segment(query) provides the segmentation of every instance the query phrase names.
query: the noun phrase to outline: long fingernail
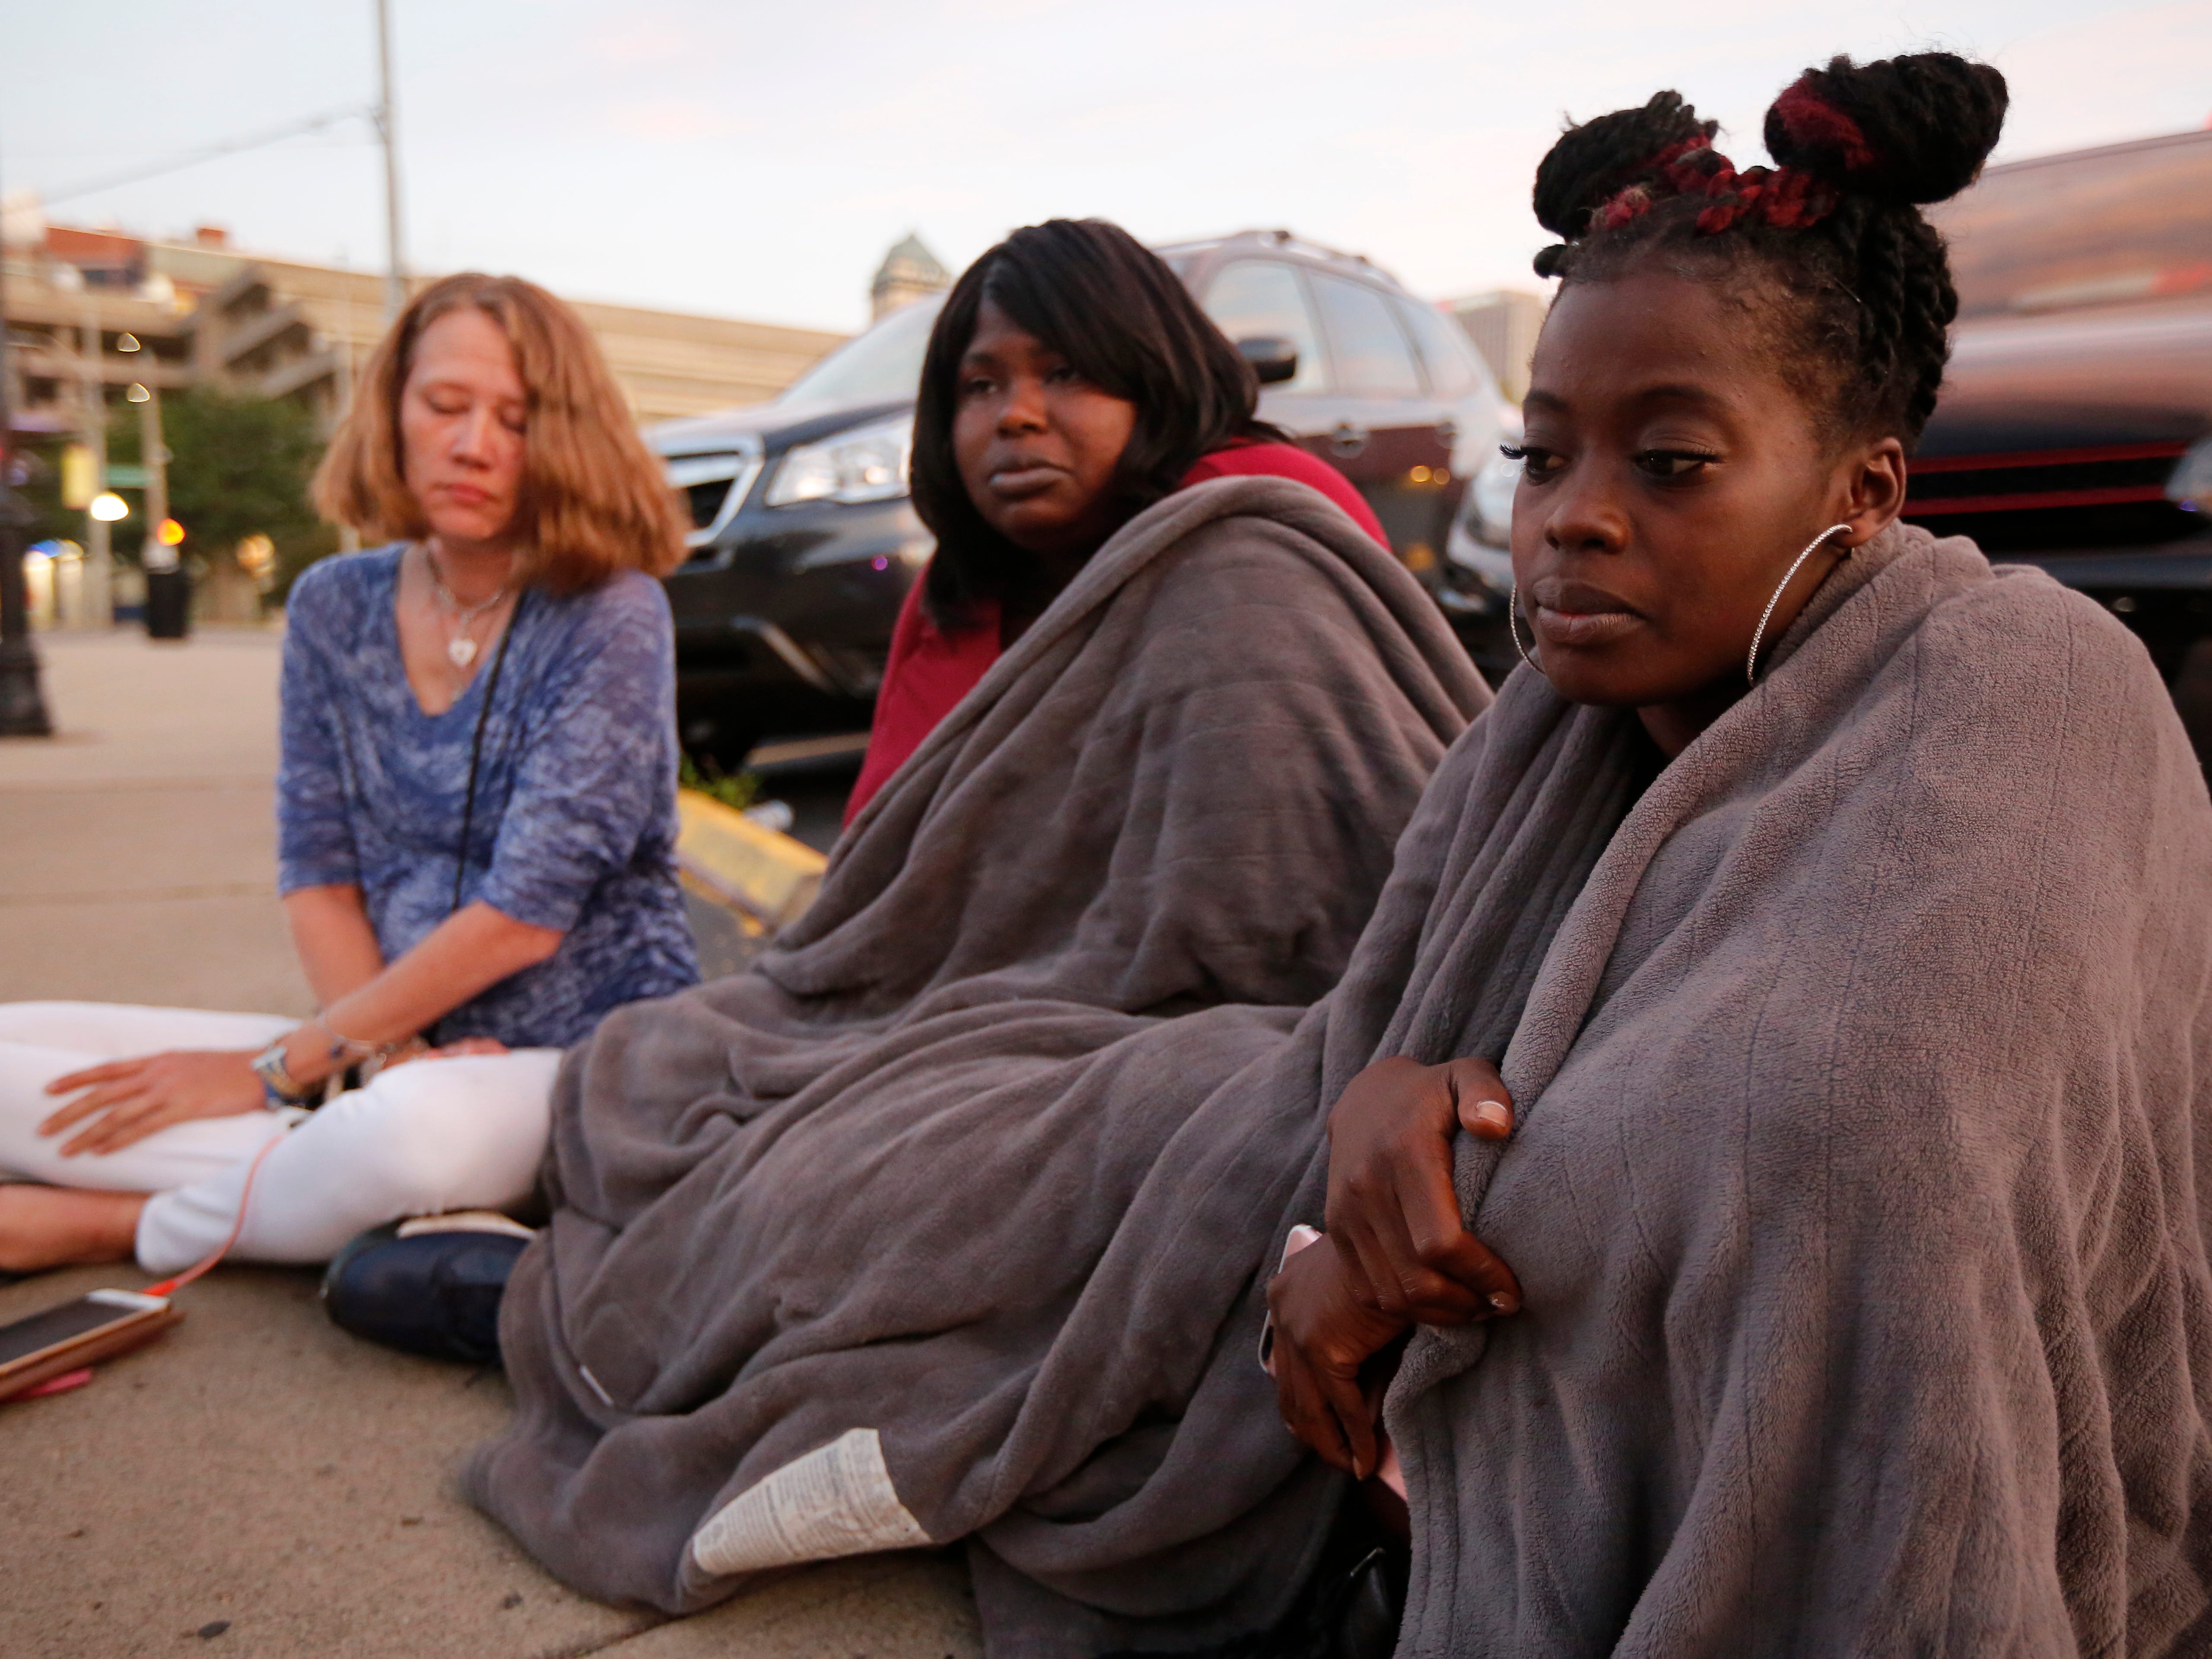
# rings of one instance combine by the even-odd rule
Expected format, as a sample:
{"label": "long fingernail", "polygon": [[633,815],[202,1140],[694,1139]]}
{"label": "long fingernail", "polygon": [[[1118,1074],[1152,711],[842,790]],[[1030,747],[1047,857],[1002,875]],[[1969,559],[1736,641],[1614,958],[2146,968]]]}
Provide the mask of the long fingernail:
{"label": "long fingernail", "polygon": [[1500,1291],[1491,1294],[1488,1299],[1491,1308],[1501,1314],[1510,1314],[1516,1310],[1519,1304],[1516,1297],[1508,1292]]}
{"label": "long fingernail", "polygon": [[1490,1100],[1478,1103],[1474,1109],[1474,1115],[1478,1121],[1491,1128],[1502,1132],[1510,1131],[1511,1115],[1509,1109],[1501,1102]]}

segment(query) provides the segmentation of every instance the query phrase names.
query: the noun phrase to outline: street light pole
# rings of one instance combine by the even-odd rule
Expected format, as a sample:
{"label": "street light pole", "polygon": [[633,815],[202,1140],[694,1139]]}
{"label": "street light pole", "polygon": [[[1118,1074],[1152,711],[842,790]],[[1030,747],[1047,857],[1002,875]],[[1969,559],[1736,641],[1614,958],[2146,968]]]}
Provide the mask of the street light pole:
{"label": "street light pole", "polygon": [[387,325],[404,309],[407,298],[401,203],[396,137],[396,112],[392,82],[390,0],[376,0],[381,95],[375,115],[384,151],[387,245],[386,319]]}
{"label": "street light pole", "polygon": [[148,564],[147,553],[161,544],[160,537],[169,514],[167,469],[167,453],[165,446],[158,385],[154,382],[150,368],[148,380],[143,383],[147,396],[138,405],[142,456],[146,478],[143,498],[145,526],[142,550],[142,564]]}
{"label": "street light pole", "polygon": [[[90,457],[94,498],[108,490],[107,404],[106,401],[102,331],[95,301],[88,290],[83,295],[79,356],[82,437]],[[111,526],[88,509],[84,560],[81,566],[77,611],[68,619],[74,626],[88,619],[83,613],[83,597],[88,592],[106,598],[112,592],[113,564]]]}
{"label": "street light pole", "polygon": [[43,700],[38,657],[29,633],[23,570],[23,528],[30,515],[12,489],[15,452],[12,422],[13,359],[6,319],[4,226],[0,226],[0,736],[49,736],[53,729]]}

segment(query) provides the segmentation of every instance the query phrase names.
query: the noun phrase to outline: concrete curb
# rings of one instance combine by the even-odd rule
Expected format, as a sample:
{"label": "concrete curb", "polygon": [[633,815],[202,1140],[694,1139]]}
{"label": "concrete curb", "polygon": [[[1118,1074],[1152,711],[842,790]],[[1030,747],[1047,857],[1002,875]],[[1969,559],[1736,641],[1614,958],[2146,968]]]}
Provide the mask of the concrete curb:
{"label": "concrete curb", "polygon": [[690,890],[735,912],[750,935],[775,932],[797,918],[813,902],[828,861],[823,854],[793,838],[754,822],[743,813],[696,791],[682,790],[678,801],[681,825],[676,853],[680,877]]}

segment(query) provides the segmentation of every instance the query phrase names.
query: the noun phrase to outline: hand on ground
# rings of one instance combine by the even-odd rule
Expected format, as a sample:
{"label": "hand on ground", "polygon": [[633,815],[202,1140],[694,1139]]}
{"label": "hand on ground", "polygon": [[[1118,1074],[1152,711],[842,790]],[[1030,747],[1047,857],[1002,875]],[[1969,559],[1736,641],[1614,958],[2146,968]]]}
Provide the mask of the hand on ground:
{"label": "hand on ground", "polygon": [[85,1091],[40,1124],[40,1134],[54,1136],[90,1119],[86,1127],[60,1148],[61,1156],[112,1153],[170,1125],[191,1120],[239,1115],[262,1108],[266,1099],[261,1081],[250,1067],[251,1052],[179,1050],[97,1066],[54,1079],[45,1091],[55,1096]]}
{"label": "hand on ground", "polygon": [[1510,1267],[1466,1230],[1453,1182],[1453,1136],[1461,1130],[1486,1139],[1504,1139],[1514,1127],[1512,1104],[1495,1067],[1484,1060],[1456,1060],[1436,1067],[1397,1057],[1376,1062],[1358,1073],[1332,1110],[1326,1231],[1344,1264],[1351,1292],[1367,1306],[1406,1322],[1449,1326],[1516,1311],[1521,1291]]}
{"label": "hand on ground", "polygon": [[1331,1465],[1363,1479],[1373,1474],[1380,1460],[1375,1426],[1376,1402],[1361,1389],[1361,1365],[1408,1328],[1410,1322],[1366,1305],[1354,1294],[1344,1263],[1334,1250],[1310,1247],[1291,1256],[1267,1288],[1274,1333],[1269,1363],[1277,1383],[1279,1411],[1291,1431]]}

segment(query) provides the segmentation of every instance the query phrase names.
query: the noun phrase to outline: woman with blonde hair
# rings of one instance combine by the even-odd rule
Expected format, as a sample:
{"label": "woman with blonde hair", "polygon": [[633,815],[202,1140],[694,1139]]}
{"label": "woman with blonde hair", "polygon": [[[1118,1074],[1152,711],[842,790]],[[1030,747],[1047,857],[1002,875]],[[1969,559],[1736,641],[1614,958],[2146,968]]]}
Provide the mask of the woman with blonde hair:
{"label": "woman with blonde hair", "polygon": [[319,562],[298,580],[288,605],[278,799],[280,891],[303,971],[320,1008],[311,1020],[67,1002],[0,1006],[0,1167],[31,1181],[0,1188],[0,1269],[19,1272],[135,1255],[149,1272],[173,1272],[220,1249],[235,1226],[237,1255],[265,1261],[321,1261],[360,1231],[404,1215],[519,1204],[535,1182],[558,1054],[621,1002],[674,992],[697,978],[672,860],[676,830],[672,628],[658,576],[681,556],[677,507],[588,332],[560,301],[520,279],[469,274],[443,279],[417,295],[377,349],[315,483],[318,506],[387,544]]}

